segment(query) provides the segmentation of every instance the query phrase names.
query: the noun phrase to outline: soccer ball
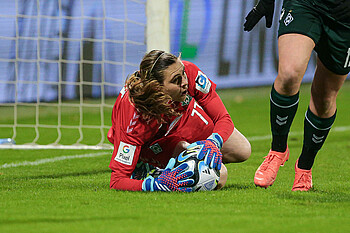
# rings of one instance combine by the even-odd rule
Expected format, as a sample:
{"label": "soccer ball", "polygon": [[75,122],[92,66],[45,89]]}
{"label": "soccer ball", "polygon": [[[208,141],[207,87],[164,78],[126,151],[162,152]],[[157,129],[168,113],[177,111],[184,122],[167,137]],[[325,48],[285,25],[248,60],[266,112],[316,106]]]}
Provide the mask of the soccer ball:
{"label": "soccer ball", "polygon": [[199,154],[201,147],[197,146],[191,148],[184,151],[176,158],[175,167],[183,163],[187,163],[189,167],[186,171],[190,170],[194,172],[194,175],[190,178],[194,180],[194,183],[186,187],[190,187],[194,190],[191,191],[209,191],[215,189],[219,181],[220,177],[220,171],[216,168],[213,169],[204,163],[204,157],[201,161],[197,157],[198,152]]}

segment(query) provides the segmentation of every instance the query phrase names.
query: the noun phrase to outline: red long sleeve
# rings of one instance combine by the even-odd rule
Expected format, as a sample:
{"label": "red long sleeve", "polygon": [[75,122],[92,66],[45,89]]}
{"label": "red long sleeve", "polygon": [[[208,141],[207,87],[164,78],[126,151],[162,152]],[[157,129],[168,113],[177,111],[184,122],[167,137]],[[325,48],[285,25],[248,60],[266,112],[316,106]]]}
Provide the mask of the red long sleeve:
{"label": "red long sleeve", "polygon": [[234,125],[231,118],[224,105],[219,96],[215,91],[212,95],[213,95],[212,99],[205,104],[207,105],[202,106],[203,108],[211,119],[213,120],[214,124],[214,128],[213,133],[217,133],[222,137],[224,142],[227,140],[232,133],[234,129]]}
{"label": "red long sleeve", "polygon": [[141,150],[143,144],[152,138],[159,126],[156,120],[149,123],[144,122],[138,112],[129,101],[127,92],[122,92],[118,97],[113,109],[112,116],[112,127],[109,132],[108,135],[109,140],[114,144],[114,151],[109,166],[112,171],[110,184],[110,188],[119,190],[140,191],[142,190],[142,180],[135,180],[130,178],[137,164]]}

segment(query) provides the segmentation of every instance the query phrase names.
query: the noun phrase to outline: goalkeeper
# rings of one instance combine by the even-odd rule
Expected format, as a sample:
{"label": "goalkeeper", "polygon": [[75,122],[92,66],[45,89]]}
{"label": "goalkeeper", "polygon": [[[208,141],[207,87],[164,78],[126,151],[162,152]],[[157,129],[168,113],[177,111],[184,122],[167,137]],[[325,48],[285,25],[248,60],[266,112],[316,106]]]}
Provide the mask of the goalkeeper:
{"label": "goalkeeper", "polygon": [[[215,161],[214,166],[221,167],[219,187],[223,187],[227,179],[227,168],[220,162],[227,163],[243,162],[248,159],[251,152],[250,143],[235,127],[224,105],[215,90],[216,86],[197,66],[190,62],[183,61],[177,56],[158,50],[153,50],[146,54],[140,64],[140,68],[128,78],[115,103],[112,113],[112,126],[107,135],[110,142],[114,144],[114,150],[109,166],[112,171],[110,183],[110,189],[137,191],[190,191],[182,186],[188,184],[187,180],[192,174],[182,172],[186,169],[185,165],[172,169],[173,162],[171,158],[175,157],[184,150],[192,143],[204,140],[206,144],[214,143],[221,151],[213,158]],[[133,173],[139,161],[161,168],[167,167],[158,178],[148,177],[144,180],[135,179]]]}

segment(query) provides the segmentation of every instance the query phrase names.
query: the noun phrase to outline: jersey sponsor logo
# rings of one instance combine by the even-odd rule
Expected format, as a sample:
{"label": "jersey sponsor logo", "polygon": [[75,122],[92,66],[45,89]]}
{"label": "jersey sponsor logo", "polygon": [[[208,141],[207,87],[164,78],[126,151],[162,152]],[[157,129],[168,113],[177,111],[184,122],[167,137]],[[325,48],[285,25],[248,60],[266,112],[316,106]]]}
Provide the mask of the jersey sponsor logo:
{"label": "jersey sponsor logo", "polygon": [[122,150],[123,150],[123,153],[128,153],[130,151],[130,147],[127,145],[125,145]]}
{"label": "jersey sponsor logo", "polygon": [[198,71],[198,74],[195,80],[196,85],[196,89],[200,91],[205,94],[209,93],[211,87],[211,83],[207,76],[203,73],[200,71]]}
{"label": "jersey sponsor logo", "polygon": [[132,163],[134,156],[136,148],[136,146],[129,144],[125,143],[121,141],[119,145],[117,153],[114,159],[114,160],[126,165],[132,165]]}
{"label": "jersey sponsor logo", "polygon": [[157,143],[154,144],[149,147],[154,153],[154,154],[158,154],[162,152],[162,150],[161,146]]}
{"label": "jersey sponsor logo", "polygon": [[289,12],[286,17],[284,21],[285,26],[288,26],[294,19],[290,12]]}

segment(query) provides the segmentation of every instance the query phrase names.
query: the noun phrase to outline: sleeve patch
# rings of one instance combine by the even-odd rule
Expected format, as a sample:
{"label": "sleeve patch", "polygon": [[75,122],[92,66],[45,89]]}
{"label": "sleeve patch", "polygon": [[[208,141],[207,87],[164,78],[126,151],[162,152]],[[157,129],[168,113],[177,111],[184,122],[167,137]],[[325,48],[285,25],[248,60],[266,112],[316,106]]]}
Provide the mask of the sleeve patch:
{"label": "sleeve patch", "polygon": [[121,141],[119,145],[117,153],[114,159],[114,160],[126,165],[132,165],[133,160],[136,148],[136,146],[125,143]]}
{"label": "sleeve patch", "polygon": [[195,80],[196,85],[196,89],[200,91],[205,94],[209,93],[211,87],[211,83],[207,76],[203,73],[200,71],[198,71],[198,74]]}

